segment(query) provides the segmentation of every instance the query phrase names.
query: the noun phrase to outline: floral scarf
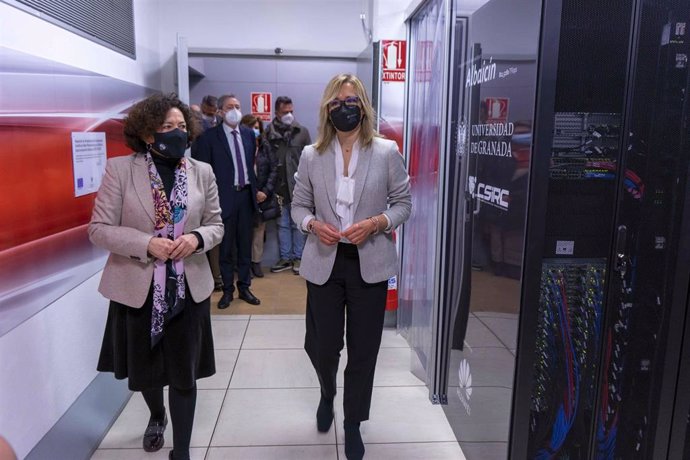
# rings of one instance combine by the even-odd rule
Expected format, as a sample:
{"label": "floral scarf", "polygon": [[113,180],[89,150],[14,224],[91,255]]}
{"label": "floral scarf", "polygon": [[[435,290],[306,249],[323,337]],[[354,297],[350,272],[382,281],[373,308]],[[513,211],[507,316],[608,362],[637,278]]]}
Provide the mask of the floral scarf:
{"label": "floral scarf", "polygon": [[[173,240],[182,235],[187,216],[187,171],[185,158],[181,159],[175,170],[174,183],[169,202],[166,195],[163,183],[154,164],[150,153],[146,153],[146,158],[153,196],[155,215],[154,236]],[[154,262],[153,293],[153,300],[151,324],[151,349],[155,346],[162,337],[164,324],[177,314],[183,309],[186,289],[184,273],[184,264],[182,259],[163,261],[157,258]]]}

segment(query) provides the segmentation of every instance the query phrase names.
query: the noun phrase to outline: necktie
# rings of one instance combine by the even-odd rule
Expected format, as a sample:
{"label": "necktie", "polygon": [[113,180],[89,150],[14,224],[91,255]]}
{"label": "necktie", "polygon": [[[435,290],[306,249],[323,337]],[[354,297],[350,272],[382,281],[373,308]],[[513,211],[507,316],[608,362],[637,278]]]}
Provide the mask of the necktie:
{"label": "necktie", "polygon": [[232,131],[233,137],[235,154],[237,166],[237,171],[238,185],[243,188],[246,184],[245,177],[241,154],[240,146],[238,140],[238,135],[237,131]]}

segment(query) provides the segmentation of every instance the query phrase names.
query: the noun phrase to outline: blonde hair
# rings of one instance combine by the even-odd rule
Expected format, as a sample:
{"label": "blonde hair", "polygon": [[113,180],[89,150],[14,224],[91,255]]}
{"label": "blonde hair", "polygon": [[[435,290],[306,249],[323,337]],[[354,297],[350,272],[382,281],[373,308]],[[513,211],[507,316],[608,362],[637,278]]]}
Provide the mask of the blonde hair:
{"label": "blonde hair", "polygon": [[369,146],[378,134],[375,129],[375,113],[366,92],[363,84],[359,78],[351,74],[339,74],[332,78],[327,85],[324,91],[319,110],[319,115],[318,136],[314,146],[319,153],[323,153],[332,142],[336,135],[336,130],[330,121],[329,114],[329,103],[334,99],[336,99],[343,85],[348,83],[352,85],[356,94],[360,98],[362,118],[360,126],[359,139],[360,147],[365,147]]}

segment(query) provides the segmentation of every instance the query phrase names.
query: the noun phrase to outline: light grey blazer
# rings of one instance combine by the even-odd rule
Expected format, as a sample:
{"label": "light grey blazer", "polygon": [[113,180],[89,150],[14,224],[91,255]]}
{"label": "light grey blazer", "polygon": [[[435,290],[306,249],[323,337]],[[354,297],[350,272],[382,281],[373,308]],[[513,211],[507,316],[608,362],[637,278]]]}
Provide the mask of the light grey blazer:
{"label": "light grey blazer", "polygon": [[[360,150],[354,175],[355,185],[353,223],[382,212],[390,219],[393,229],[407,220],[411,212],[411,198],[408,174],[405,169],[403,160],[394,141],[375,137],[370,147]],[[300,229],[305,216],[314,215],[317,221],[329,223],[339,228],[339,221],[336,211],[336,190],[335,151],[330,147],[321,155],[312,145],[303,149],[298,169],[291,207],[291,216]],[[382,232],[371,236],[358,246],[361,274],[364,281],[370,283],[385,281],[397,274],[397,253],[391,233]],[[329,279],[335,260],[337,245],[329,246],[321,243],[316,235],[309,234],[303,252],[299,274],[312,283],[322,285]]]}
{"label": "light grey blazer", "polygon": [[[105,173],[96,198],[91,220],[88,229],[90,239],[93,244],[111,252],[104,269],[98,290],[108,299],[136,308],[143,306],[151,286],[153,275],[153,259],[147,255],[147,246],[154,233],[154,205],[146,160],[141,153],[108,159]],[[187,158],[188,201],[187,220],[183,232],[197,231],[203,239],[203,250],[184,259],[185,276],[189,290],[194,301],[199,302],[209,297],[213,290],[214,283],[207,257],[203,252],[210,250],[220,242],[224,232],[215,177],[209,164]]]}

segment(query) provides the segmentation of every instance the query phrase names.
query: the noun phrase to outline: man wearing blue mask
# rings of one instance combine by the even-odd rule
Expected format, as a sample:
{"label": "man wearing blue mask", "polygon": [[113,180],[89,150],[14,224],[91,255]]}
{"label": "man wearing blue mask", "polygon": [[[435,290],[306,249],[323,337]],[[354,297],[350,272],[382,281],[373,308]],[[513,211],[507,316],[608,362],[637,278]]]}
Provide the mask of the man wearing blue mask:
{"label": "man wearing blue mask", "polygon": [[211,164],[216,178],[222,217],[225,228],[225,232],[220,247],[220,268],[223,284],[223,295],[218,304],[218,308],[223,309],[228,307],[233,299],[234,287],[234,266],[231,255],[236,251],[236,257],[238,277],[237,282],[238,298],[254,305],[260,304],[260,300],[253,295],[249,288],[251,284],[250,267],[254,216],[258,211],[256,184],[257,180],[254,170],[256,143],[254,132],[239,123],[242,117],[240,102],[235,95],[224,95],[219,98],[218,103],[223,120],[221,124],[206,131],[192,146],[192,157]]}
{"label": "man wearing blue mask", "polygon": [[292,196],[295,183],[294,173],[296,173],[303,148],[312,143],[308,129],[300,124],[295,120],[292,100],[286,96],[278,96],[275,102],[275,117],[266,129],[266,138],[270,145],[273,153],[278,160],[278,178],[275,191],[282,201],[283,211],[281,215],[277,220],[279,251],[280,260],[271,268],[271,272],[280,272],[291,268],[295,274],[299,274],[302,253],[306,237],[292,220],[290,215]]}

